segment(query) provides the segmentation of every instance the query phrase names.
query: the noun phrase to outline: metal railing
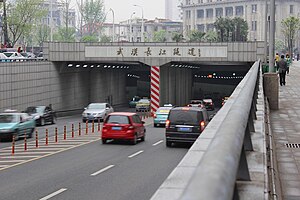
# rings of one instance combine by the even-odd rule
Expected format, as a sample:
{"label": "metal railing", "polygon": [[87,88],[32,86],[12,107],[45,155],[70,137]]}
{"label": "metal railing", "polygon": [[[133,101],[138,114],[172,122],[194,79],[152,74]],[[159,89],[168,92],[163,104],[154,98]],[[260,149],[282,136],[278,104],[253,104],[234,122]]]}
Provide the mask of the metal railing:
{"label": "metal railing", "polygon": [[222,108],[211,121],[204,131],[199,137],[189,151],[186,156],[177,167],[178,171],[174,170],[153,196],[151,200],[169,199],[204,200],[227,200],[238,199],[236,184],[236,180],[250,181],[250,176],[245,151],[253,151],[251,136],[251,132],[255,132],[254,123],[256,117],[258,90],[260,61],[256,61],[247,74],[234,91]]}

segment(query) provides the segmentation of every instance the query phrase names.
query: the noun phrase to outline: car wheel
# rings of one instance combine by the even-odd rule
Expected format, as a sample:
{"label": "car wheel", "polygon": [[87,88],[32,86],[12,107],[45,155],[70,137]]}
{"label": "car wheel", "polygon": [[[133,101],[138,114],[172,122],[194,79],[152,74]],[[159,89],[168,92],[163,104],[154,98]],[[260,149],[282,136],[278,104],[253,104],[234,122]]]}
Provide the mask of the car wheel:
{"label": "car wheel", "polygon": [[171,142],[167,140],[166,141],[166,145],[167,147],[171,147],[172,146],[172,142]]}
{"label": "car wheel", "polygon": [[107,140],[106,139],[102,139],[102,144],[106,144],[107,142]]}
{"label": "car wheel", "polygon": [[146,133],[144,131],[144,135],[141,137],[141,141],[145,141],[145,139]]}
{"label": "car wheel", "polygon": [[30,131],[29,135],[28,133],[28,138],[32,138],[33,134],[35,129],[33,127]]}
{"label": "car wheel", "polygon": [[132,141],[132,145],[136,145],[137,143],[137,135],[135,133],[134,139]]}
{"label": "car wheel", "polygon": [[45,120],[46,119],[42,118],[40,120],[40,125],[43,126],[45,125]]}
{"label": "car wheel", "polygon": [[154,124],[154,127],[158,127],[158,124]]}
{"label": "car wheel", "polygon": [[53,116],[52,119],[52,124],[56,124],[56,117]]}

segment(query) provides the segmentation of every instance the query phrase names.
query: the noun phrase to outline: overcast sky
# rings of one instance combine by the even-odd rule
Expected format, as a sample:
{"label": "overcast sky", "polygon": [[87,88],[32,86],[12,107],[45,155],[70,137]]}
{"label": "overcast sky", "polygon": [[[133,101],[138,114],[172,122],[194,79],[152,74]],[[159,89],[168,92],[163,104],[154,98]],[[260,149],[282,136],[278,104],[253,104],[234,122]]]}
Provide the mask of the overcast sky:
{"label": "overcast sky", "polygon": [[[114,11],[115,15],[115,23],[129,19],[133,12],[135,12],[134,16],[142,18],[142,12],[140,7],[138,7],[132,6],[135,4],[140,6],[143,7],[144,14],[144,18],[147,19],[155,19],[155,17],[164,18],[165,18],[165,1],[163,0],[104,0],[105,8],[107,12],[110,8]],[[112,22],[112,12],[108,12],[107,18],[106,22]],[[73,0],[75,4],[76,1],[77,0]]]}

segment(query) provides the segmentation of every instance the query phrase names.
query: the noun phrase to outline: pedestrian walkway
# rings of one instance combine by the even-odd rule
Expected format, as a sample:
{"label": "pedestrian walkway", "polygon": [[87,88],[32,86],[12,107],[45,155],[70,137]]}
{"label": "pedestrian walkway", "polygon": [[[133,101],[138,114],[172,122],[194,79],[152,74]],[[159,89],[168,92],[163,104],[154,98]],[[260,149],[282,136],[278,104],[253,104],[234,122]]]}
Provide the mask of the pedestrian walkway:
{"label": "pedestrian walkway", "polygon": [[279,110],[275,111],[271,111],[270,119],[276,148],[277,160],[280,182],[281,186],[282,198],[286,200],[300,200],[300,61],[294,61],[292,66],[290,68],[290,74],[286,76],[286,86],[279,86]]}

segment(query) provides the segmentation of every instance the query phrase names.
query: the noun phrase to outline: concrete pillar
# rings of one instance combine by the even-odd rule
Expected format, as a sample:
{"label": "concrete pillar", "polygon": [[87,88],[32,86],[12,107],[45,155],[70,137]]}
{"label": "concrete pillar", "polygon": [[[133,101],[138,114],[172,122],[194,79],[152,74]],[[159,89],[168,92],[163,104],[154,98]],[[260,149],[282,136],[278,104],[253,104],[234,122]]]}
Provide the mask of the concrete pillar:
{"label": "concrete pillar", "polygon": [[279,108],[279,88],[278,77],[277,73],[265,73],[263,76],[263,84],[265,96],[268,98],[271,111],[272,110],[278,110]]}

